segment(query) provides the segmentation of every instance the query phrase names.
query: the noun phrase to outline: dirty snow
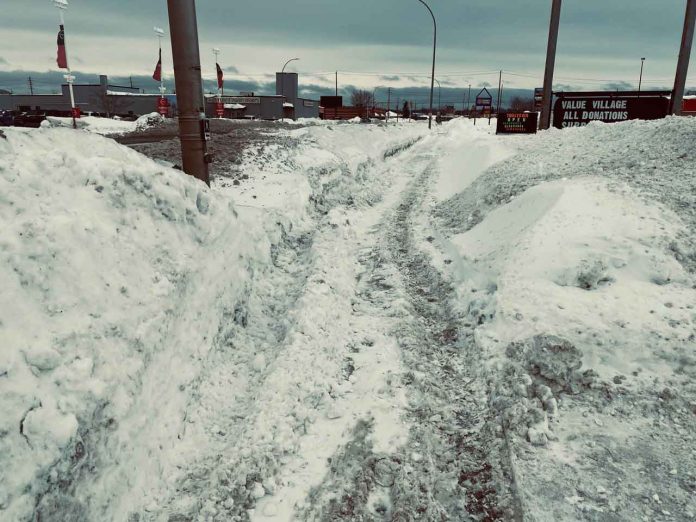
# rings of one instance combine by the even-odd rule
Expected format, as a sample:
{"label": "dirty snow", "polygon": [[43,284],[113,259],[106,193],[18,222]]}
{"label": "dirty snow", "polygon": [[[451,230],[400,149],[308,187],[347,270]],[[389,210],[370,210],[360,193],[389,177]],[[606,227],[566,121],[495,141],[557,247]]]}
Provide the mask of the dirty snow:
{"label": "dirty snow", "polygon": [[445,520],[687,520],[695,516],[696,300],[694,119],[670,118],[660,121],[602,125],[524,136],[496,137],[489,126],[458,119],[428,131],[425,122],[364,125],[329,123],[274,131],[275,141],[250,146],[228,175],[215,178],[212,189],[97,134],[67,129],[7,130],[0,140],[0,217],[5,232],[0,241],[0,331],[6,347],[0,354],[0,515],[3,520]]}

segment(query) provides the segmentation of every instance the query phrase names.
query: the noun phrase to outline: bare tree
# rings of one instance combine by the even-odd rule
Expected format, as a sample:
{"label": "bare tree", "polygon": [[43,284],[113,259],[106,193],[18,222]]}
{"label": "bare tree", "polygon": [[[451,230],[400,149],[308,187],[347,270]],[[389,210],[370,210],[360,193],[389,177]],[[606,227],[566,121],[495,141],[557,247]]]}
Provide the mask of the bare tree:
{"label": "bare tree", "polygon": [[374,106],[374,97],[372,92],[365,90],[353,90],[351,97],[351,105],[357,107],[370,107]]}

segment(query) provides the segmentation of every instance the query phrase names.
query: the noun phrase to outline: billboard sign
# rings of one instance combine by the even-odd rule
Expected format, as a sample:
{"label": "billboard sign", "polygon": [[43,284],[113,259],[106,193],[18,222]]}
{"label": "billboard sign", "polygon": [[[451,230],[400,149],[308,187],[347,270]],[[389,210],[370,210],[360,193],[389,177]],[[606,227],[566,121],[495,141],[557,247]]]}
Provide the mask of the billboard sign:
{"label": "billboard sign", "polygon": [[222,100],[224,103],[231,104],[252,105],[261,103],[260,97],[231,96],[229,97],[223,97]]}
{"label": "billboard sign", "polygon": [[534,91],[534,105],[535,109],[541,109],[543,104],[543,88],[535,88]]}
{"label": "billboard sign", "polygon": [[489,91],[485,87],[477,94],[475,103],[477,108],[489,108],[492,106],[492,102],[493,98]]}
{"label": "billboard sign", "polygon": [[321,96],[320,101],[320,105],[325,108],[338,108],[343,106],[342,96]]}
{"label": "billboard sign", "polygon": [[554,106],[554,127],[563,128],[584,126],[593,121],[611,123],[637,119],[653,120],[665,117],[669,111],[669,98],[663,94],[659,95],[653,95],[644,93],[625,92],[621,93],[559,93]]}
{"label": "billboard sign", "polygon": [[537,132],[538,120],[538,112],[511,112],[498,114],[496,134],[533,134]]}

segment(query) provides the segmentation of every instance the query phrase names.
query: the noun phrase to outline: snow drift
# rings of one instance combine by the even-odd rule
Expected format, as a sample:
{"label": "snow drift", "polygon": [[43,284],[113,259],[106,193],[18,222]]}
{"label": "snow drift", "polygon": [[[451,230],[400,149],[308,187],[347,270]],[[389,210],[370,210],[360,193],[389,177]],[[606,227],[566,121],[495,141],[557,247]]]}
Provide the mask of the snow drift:
{"label": "snow drift", "polygon": [[[4,339],[0,359],[0,503],[5,520],[18,520],[32,513],[36,500],[43,497],[47,512],[71,510],[57,505],[74,501],[62,494],[81,473],[91,473],[105,464],[95,459],[114,458],[110,474],[94,476],[104,488],[149,488],[163,476],[157,454],[166,450],[182,428],[187,387],[209,350],[225,310],[234,306],[248,279],[248,265],[268,257],[268,242],[261,228],[242,223],[231,205],[205,186],[109,140],[89,133],[62,129],[43,129],[30,133],[7,132],[7,139],[0,139],[0,218],[3,230],[0,246],[0,338]],[[110,445],[97,455],[91,453],[108,432]],[[139,468],[137,476],[128,471],[133,465]]]}

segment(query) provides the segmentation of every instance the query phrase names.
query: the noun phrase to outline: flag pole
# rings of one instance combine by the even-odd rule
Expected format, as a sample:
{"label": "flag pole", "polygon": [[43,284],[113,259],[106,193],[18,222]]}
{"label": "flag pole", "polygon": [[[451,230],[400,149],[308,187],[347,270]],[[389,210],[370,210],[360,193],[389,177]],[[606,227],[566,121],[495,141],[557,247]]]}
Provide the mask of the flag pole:
{"label": "flag pole", "polygon": [[[216,84],[218,85],[217,90],[217,100],[218,104],[221,103],[221,89],[218,80],[217,81],[218,74],[217,70],[218,66],[218,57],[220,52],[220,48],[213,48],[212,51],[214,55],[215,59],[216,69]],[[221,120],[222,116],[218,114],[218,118]]]}
{"label": "flag pole", "polygon": [[[164,30],[158,27],[154,27],[154,31],[158,39],[159,49],[159,55],[161,60],[162,43],[162,39],[164,36]],[[164,87],[164,83],[163,76],[161,72],[161,64],[160,67],[160,85],[159,89],[162,100],[165,97],[164,94],[166,92],[166,88]]]}
{"label": "flag pole", "polygon": [[[75,79],[71,72],[69,64],[67,48],[66,42],[64,37],[63,44],[65,49],[66,61],[66,67],[67,73],[64,77],[68,83],[71,106],[71,113],[74,130],[77,128],[75,113],[75,102],[73,86],[74,79]],[[64,19],[64,12],[68,7],[68,0],[54,0],[54,6],[59,9],[60,24],[64,31],[65,22]]]}

